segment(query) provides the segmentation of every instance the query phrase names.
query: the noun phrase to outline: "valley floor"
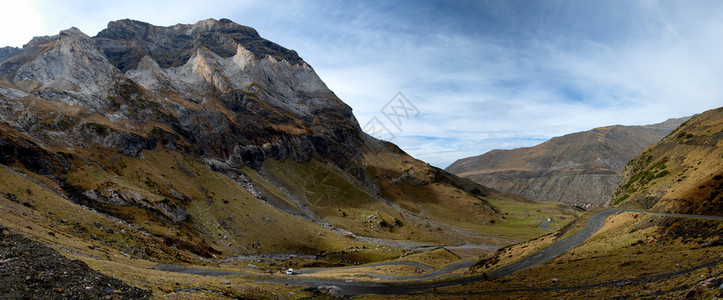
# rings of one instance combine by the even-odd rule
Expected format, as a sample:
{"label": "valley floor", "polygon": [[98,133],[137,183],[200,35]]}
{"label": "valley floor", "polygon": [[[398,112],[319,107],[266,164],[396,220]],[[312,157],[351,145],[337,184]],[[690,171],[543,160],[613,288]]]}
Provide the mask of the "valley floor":
{"label": "valley floor", "polygon": [[[597,298],[609,296],[630,297],[686,297],[707,298],[720,296],[723,280],[723,244],[720,237],[723,217],[653,214],[631,210],[606,209],[589,215],[585,222],[578,222],[555,234],[500,249],[477,264],[475,260],[465,260],[443,247],[390,261],[359,266],[296,269],[294,276],[282,273],[288,265],[314,265],[311,258],[300,257],[247,259],[213,267],[124,264],[92,259],[83,259],[94,268],[124,279],[131,284],[153,290],[156,298],[173,297],[202,298],[206,297],[301,298],[315,295],[317,286],[339,286],[346,296],[372,294],[361,298],[393,297],[432,298],[517,298],[540,297],[569,298]],[[681,224],[686,223],[684,228],[702,227],[711,229],[687,232],[659,232],[661,223]]]}

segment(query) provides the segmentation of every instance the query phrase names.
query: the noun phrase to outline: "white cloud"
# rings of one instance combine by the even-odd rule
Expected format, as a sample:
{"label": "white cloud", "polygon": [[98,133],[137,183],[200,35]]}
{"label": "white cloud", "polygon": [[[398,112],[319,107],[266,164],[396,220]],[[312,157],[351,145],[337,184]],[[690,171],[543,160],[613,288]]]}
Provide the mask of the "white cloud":
{"label": "white cloud", "polygon": [[109,21],[128,18],[165,26],[181,23],[194,23],[202,19],[231,17],[229,13],[247,8],[253,5],[258,1],[229,1],[217,0],[195,1],[184,1],[162,0],[156,1],[138,0],[116,1],[111,2],[105,1],[78,0],[72,1],[34,0],[32,1],[6,1],[12,3],[23,3],[17,5],[31,5],[34,9],[33,15],[18,11],[17,17],[24,19],[28,16],[34,16],[38,19],[28,20],[28,24],[45,24],[42,29],[25,34],[25,42],[29,41],[30,37],[37,35],[53,35],[62,30],[75,26],[88,35],[93,36],[106,27]]}
{"label": "white cloud", "polygon": [[21,46],[29,41],[32,36],[41,35],[45,32],[45,25],[43,16],[39,12],[33,1],[22,1],[4,0],[0,2],[0,28],[4,28],[0,38],[0,47],[9,46],[17,47]]}

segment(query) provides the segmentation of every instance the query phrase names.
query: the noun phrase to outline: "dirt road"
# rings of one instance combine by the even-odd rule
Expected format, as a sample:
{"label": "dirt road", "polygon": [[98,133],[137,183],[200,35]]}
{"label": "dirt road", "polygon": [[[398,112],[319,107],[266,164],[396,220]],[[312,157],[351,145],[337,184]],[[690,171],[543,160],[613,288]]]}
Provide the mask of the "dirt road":
{"label": "dirt road", "polygon": [[[336,286],[342,289],[345,295],[378,294],[406,294],[417,291],[475,282],[486,279],[488,275],[480,275],[435,282],[430,281],[439,279],[443,276],[459,270],[468,268],[473,265],[476,261],[465,261],[454,264],[432,271],[430,267],[417,263],[397,261],[393,262],[384,262],[361,266],[341,267],[348,269],[366,267],[400,265],[406,265],[429,271],[420,275],[398,277],[375,274],[367,274],[375,277],[390,280],[420,280],[416,282],[389,283],[316,278],[301,276],[297,277],[293,276],[254,279],[259,281],[315,287],[320,286]],[[592,214],[582,230],[566,238],[546,247],[534,254],[519,261],[496,270],[490,274],[500,276],[505,276],[546,262],[578,246],[597,232],[603,225],[607,217],[618,212],[634,212],[673,217],[723,220],[721,216],[708,216],[656,213],[629,209],[605,209]],[[241,273],[218,272],[167,265],[162,265],[158,267],[165,271],[215,276],[232,275],[230,274],[246,275]],[[306,270],[298,270],[298,274],[311,274],[331,269],[308,269]]]}

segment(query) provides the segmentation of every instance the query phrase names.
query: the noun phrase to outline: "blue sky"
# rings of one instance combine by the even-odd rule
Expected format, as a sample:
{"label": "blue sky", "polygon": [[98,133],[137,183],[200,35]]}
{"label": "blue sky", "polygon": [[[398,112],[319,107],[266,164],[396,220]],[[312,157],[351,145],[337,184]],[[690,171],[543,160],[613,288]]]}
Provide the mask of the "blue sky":
{"label": "blue sky", "polygon": [[401,126],[386,125],[394,135],[393,142],[412,155],[439,167],[445,167],[456,159],[479,154],[492,150],[535,145],[554,136],[614,124],[635,125],[661,122],[668,118],[686,116],[721,106],[723,99],[723,1],[590,1],[314,1],[71,1],[3,1],[0,44],[20,46],[36,35],[51,35],[74,25],[92,37],[110,21],[127,17],[160,25],[190,23],[209,18],[228,18],[238,23],[253,27],[264,37],[299,53],[338,96],[352,107],[361,125],[375,119],[388,123],[381,109],[400,91],[419,112],[402,121]]}

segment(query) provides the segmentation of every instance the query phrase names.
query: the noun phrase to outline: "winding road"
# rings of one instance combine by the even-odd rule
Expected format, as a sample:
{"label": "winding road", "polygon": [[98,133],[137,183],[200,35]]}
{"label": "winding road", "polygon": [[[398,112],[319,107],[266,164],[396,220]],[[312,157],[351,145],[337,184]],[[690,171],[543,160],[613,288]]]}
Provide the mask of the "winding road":
{"label": "winding road", "polygon": [[[413,292],[455,285],[477,282],[489,277],[485,274],[435,282],[429,281],[441,279],[439,277],[474,265],[477,261],[465,261],[457,263],[435,270],[428,266],[413,262],[394,261],[358,266],[335,268],[311,269],[299,270],[296,274],[310,274],[330,270],[349,269],[380,266],[405,265],[429,271],[418,275],[397,277],[388,275],[366,274],[379,278],[390,280],[429,280],[427,281],[396,283],[369,282],[346,280],[340,280],[293,276],[255,279],[253,280],[285,284],[303,285],[313,287],[322,286],[336,286],[342,289],[345,295],[378,294],[407,294]],[[568,237],[544,248],[534,254],[516,262],[491,272],[492,275],[505,276],[544,263],[578,246],[597,232],[604,224],[607,217],[618,212],[633,212],[672,217],[723,220],[723,216],[711,216],[676,214],[656,213],[631,209],[614,209],[610,208],[593,213],[588,220],[586,225],[583,229]],[[237,273],[195,269],[172,265],[160,265],[156,268],[164,271],[213,276],[236,275],[252,275],[248,273]]]}

